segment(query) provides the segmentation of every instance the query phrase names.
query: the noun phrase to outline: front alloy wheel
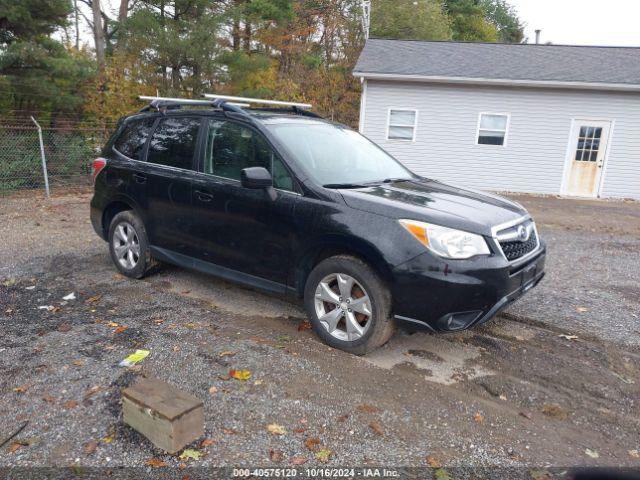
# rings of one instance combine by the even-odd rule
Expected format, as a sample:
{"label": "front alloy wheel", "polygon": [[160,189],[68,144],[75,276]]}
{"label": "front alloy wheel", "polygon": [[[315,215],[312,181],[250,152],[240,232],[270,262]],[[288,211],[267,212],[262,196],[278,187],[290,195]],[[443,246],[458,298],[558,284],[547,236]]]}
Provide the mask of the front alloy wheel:
{"label": "front alloy wheel", "polygon": [[330,335],[342,341],[353,341],[362,337],[370,326],[372,313],[371,302],[364,288],[352,277],[343,273],[329,274],[321,280],[316,289],[315,298],[315,304],[316,314],[320,323],[324,326]]}

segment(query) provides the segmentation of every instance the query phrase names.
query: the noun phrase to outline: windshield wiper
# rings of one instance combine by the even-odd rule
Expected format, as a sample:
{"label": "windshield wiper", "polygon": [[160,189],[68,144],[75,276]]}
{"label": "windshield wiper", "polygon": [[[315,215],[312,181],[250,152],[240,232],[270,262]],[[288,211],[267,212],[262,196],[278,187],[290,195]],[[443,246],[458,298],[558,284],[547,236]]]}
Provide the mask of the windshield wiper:
{"label": "windshield wiper", "polygon": [[328,184],[324,184],[323,187],[325,188],[334,189],[338,189],[345,188],[343,189],[354,188],[364,188],[368,186],[368,185],[363,184],[351,183],[332,183]]}

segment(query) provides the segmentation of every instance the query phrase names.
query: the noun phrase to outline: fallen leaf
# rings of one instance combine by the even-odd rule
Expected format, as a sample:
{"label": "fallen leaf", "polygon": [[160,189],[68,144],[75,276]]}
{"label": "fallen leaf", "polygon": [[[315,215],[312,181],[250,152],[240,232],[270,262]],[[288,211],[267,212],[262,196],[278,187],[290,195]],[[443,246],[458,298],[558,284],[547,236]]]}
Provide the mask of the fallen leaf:
{"label": "fallen leaf", "polygon": [[190,329],[194,329],[198,327],[197,326],[195,323],[190,323],[192,322],[185,324],[185,327]]}
{"label": "fallen leaf", "polygon": [[298,428],[295,428],[293,431],[293,432],[298,434],[303,433],[306,431],[306,428],[302,427]]}
{"label": "fallen leaf", "polygon": [[329,450],[324,448],[315,453],[316,460],[317,459],[322,462],[327,462],[332,452]]}
{"label": "fallen leaf", "polygon": [[238,380],[244,381],[249,379],[251,376],[251,372],[248,370],[235,370],[233,369],[229,371],[229,376]]}
{"label": "fallen leaf", "polygon": [[97,294],[97,295],[89,297],[85,301],[86,304],[90,304],[97,303],[102,297],[102,295],[101,294]]}
{"label": "fallen leaf", "polygon": [[349,417],[348,413],[343,415],[339,416],[337,419],[338,422],[342,423],[346,421]]}
{"label": "fallen leaf", "polygon": [[561,334],[560,333],[559,337],[562,338],[569,340],[575,340],[579,338],[579,337],[575,335]]}
{"label": "fallen leaf", "polygon": [[162,319],[154,319],[153,322],[156,325],[160,325],[165,321]]}
{"label": "fallen leaf", "polygon": [[551,480],[551,476],[550,475],[547,471],[539,470],[530,470],[529,474],[532,480]]}
{"label": "fallen leaf", "polygon": [[24,393],[29,387],[29,385],[21,385],[23,386],[14,387],[12,390],[17,393]]}
{"label": "fallen leaf", "polygon": [[558,405],[554,404],[544,404],[542,411],[545,415],[556,418],[561,419],[567,419],[567,412]]}
{"label": "fallen leaf", "polygon": [[202,455],[202,453],[196,450],[190,449],[186,449],[180,454],[179,458],[182,459],[188,459],[199,460]]}
{"label": "fallen leaf", "polygon": [[14,278],[9,278],[3,282],[3,284],[5,287],[9,287],[15,285],[16,283],[16,279]]}
{"label": "fallen leaf", "polygon": [[274,435],[282,435],[286,434],[286,431],[284,427],[275,423],[274,423],[267,425],[266,430],[270,433]]}
{"label": "fallen leaf", "polygon": [[313,329],[311,323],[307,320],[305,320],[299,324],[297,328],[298,331],[301,331]]}
{"label": "fallen leaf", "polygon": [[66,409],[72,409],[76,407],[77,407],[78,404],[77,401],[73,400],[69,400],[63,403],[63,408]]}
{"label": "fallen leaf", "polygon": [[307,462],[307,458],[299,455],[298,456],[294,456],[291,460],[291,464],[294,465],[301,465]]}
{"label": "fallen leaf", "polygon": [[436,458],[430,455],[426,457],[426,460],[429,466],[433,468],[439,468],[442,466],[441,465],[440,461]]}
{"label": "fallen leaf", "polygon": [[102,387],[98,385],[91,387],[85,391],[84,397],[85,399],[88,398],[98,392],[102,390]]}
{"label": "fallen leaf", "polygon": [[507,396],[504,394],[500,394],[499,397],[500,400],[505,401],[507,400]]}
{"label": "fallen leaf", "polygon": [[8,453],[12,454],[13,453],[20,448],[29,444],[24,442],[18,441],[14,441],[16,442],[12,442],[8,448]]}
{"label": "fallen leaf", "polygon": [[263,384],[264,383],[263,380],[255,380],[254,383],[254,385],[259,386]]}
{"label": "fallen leaf", "polygon": [[223,432],[224,433],[228,435],[235,435],[237,433],[234,429],[224,428],[223,429],[222,428]]}
{"label": "fallen leaf", "polygon": [[384,433],[382,428],[380,424],[376,421],[373,421],[369,423],[369,426],[374,432],[376,434],[379,436],[384,436]]}
{"label": "fallen leaf", "polygon": [[319,447],[321,443],[319,439],[314,437],[315,438],[309,438],[305,441],[305,445],[310,451],[314,451]]}
{"label": "fallen leaf", "polygon": [[213,386],[212,385],[209,389],[209,394],[212,395],[216,394],[218,390],[217,387]]}
{"label": "fallen leaf", "polygon": [[525,418],[530,419],[532,418],[532,414],[529,412],[525,411],[521,411],[520,413],[519,411],[519,415]]}
{"label": "fallen leaf", "polygon": [[636,449],[632,450],[629,450],[628,453],[630,457],[638,459],[639,457],[640,459],[640,451]]}
{"label": "fallen leaf", "polygon": [[43,394],[42,400],[48,403],[52,404],[56,402],[56,399],[53,397],[47,394],[45,394],[44,396]]}
{"label": "fallen leaf", "polygon": [[90,455],[94,453],[97,448],[98,444],[95,440],[91,440],[83,445],[83,450],[86,455]]}
{"label": "fallen leaf", "polygon": [[205,438],[200,444],[200,448],[205,448],[212,445],[216,443],[216,441],[210,438]]}
{"label": "fallen leaf", "polygon": [[236,355],[236,352],[232,351],[224,351],[220,353],[219,352],[219,357],[232,356]]}
{"label": "fallen leaf", "polygon": [[280,462],[284,459],[284,454],[279,450],[275,450],[271,449],[269,452],[269,456],[271,461],[276,462]]}
{"label": "fallen leaf", "polygon": [[154,458],[149,459],[144,463],[147,465],[156,468],[162,467],[166,467],[168,465],[163,460],[154,457]]}
{"label": "fallen leaf", "polygon": [[113,437],[111,436],[105,436],[102,441],[107,444],[111,443],[113,441]]}
{"label": "fallen leaf", "polygon": [[588,448],[586,449],[585,450],[585,454],[594,459],[599,458],[599,453],[596,451]]}
{"label": "fallen leaf", "polygon": [[453,480],[450,474],[445,470],[441,468],[439,468],[435,470],[434,475],[436,480]]}
{"label": "fallen leaf", "polygon": [[376,413],[380,411],[377,407],[367,404],[361,404],[356,407],[356,408],[359,412],[366,413]]}
{"label": "fallen leaf", "polygon": [[84,366],[84,361],[79,359],[78,360],[74,360],[72,363],[73,365],[81,367],[82,366]]}
{"label": "fallen leaf", "polygon": [[585,307],[579,306],[580,307],[576,307],[576,311],[580,313],[588,312],[589,310],[589,309]]}
{"label": "fallen leaf", "polygon": [[108,326],[114,328],[119,326],[119,324],[115,322],[111,321],[107,323]]}
{"label": "fallen leaf", "polygon": [[480,412],[476,412],[473,417],[474,421],[477,423],[482,423],[484,422],[484,418],[482,414]]}
{"label": "fallen leaf", "polygon": [[128,327],[123,325],[116,327],[113,333],[116,334],[118,334],[124,332]]}

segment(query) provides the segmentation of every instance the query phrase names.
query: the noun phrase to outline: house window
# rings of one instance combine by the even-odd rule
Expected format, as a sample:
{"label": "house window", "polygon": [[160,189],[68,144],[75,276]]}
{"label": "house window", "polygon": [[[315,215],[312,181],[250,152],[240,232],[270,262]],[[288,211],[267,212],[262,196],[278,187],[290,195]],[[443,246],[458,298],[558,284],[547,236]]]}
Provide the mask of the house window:
{"label": "house window", "polygon": [[414,141],[417,121],[417,110],[401,109],[389,109],[387,140],[403,140]]}
{"label": "house window", "polygon": [[477,144],[492,145],[496,145],[501,146],[505,146],[509,120],[509,116],[505,114],[481,113],[478,126]]}

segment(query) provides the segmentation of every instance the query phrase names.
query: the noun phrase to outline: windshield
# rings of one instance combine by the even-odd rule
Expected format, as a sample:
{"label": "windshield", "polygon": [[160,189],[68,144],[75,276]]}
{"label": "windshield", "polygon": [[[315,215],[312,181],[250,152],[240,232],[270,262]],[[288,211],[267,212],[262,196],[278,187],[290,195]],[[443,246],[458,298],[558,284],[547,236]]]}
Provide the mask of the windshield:
{"label": "windshield", "polygon": [[414,176],[390,155],[360,134],[346,127],[330,124],[319,123],[315,124],[277,124],[268,126],[271,131],[290,151],[298,162],[303,165],[315,181],[325,186],[354,185],[379,182],[390,179],[410,179]]}

